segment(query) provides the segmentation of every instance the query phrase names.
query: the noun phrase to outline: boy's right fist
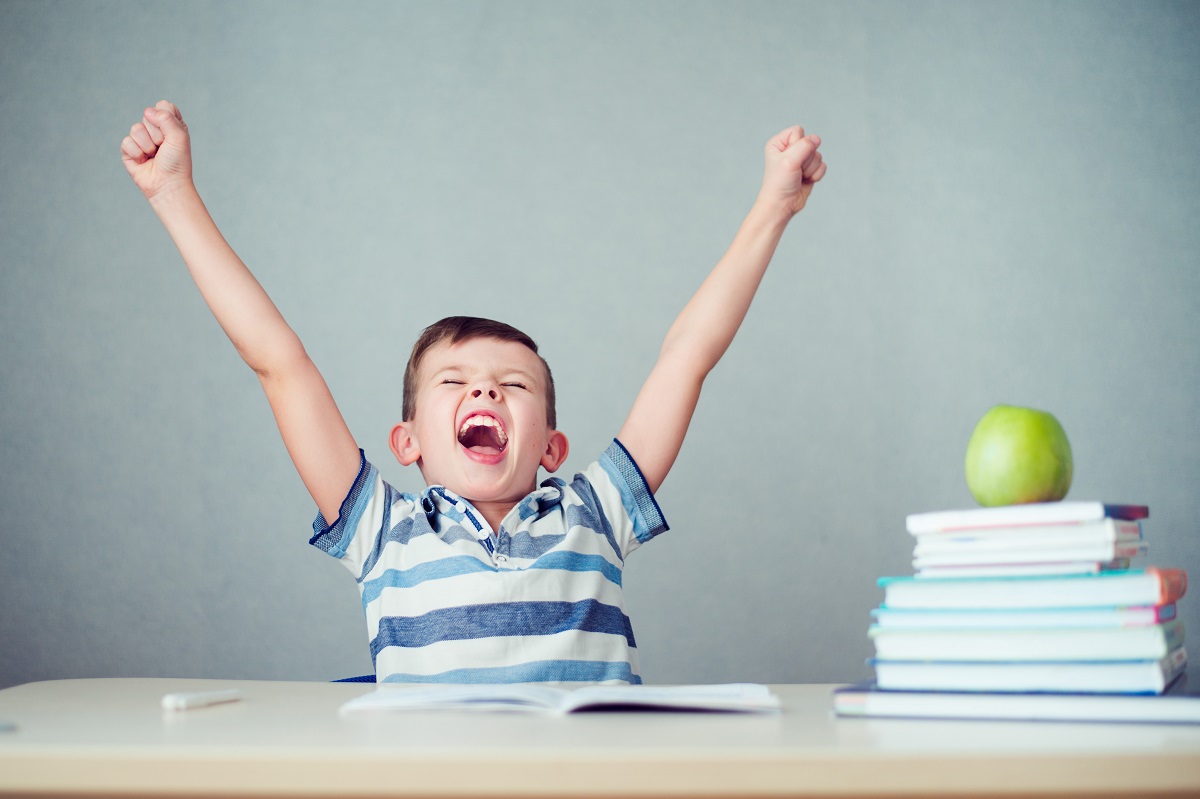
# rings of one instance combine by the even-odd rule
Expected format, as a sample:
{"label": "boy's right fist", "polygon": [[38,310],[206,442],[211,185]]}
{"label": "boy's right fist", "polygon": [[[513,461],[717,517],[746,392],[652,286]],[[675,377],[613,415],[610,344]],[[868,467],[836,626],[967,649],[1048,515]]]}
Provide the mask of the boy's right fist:
{"label": "boy's right fist", "polygon": [[148,199],[152,199],[166,188],[192,181],[192,170],[189,133],[176,105],[164,100],[145,110],[142,120],[133,125],[121,144],[122,160],[133,181]]}

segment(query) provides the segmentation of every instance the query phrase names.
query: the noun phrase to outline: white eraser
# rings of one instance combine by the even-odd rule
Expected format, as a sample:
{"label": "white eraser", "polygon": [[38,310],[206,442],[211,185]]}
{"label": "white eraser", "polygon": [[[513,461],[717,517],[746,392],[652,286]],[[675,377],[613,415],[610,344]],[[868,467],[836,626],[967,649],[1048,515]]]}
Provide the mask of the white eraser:
{"label": "white eraser", "polygon": [[237,701],[243,697],[242,692],[237,689],[213,690],[212,691],[172,693],[164,695],[162,699],[162,708],[167,711],[179,711],[200,708],[218,704]]}

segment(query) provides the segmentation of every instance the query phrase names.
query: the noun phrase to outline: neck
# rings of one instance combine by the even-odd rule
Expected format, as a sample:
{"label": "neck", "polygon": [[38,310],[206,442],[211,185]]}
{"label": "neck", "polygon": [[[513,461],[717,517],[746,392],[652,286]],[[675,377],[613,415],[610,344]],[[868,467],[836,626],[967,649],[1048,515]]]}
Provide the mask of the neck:
{"label": "neck", "polygon": [[471,504],[477,509],[484,518],[493,532],[498,531],[504,519],[517,503],[509,500],[485,501],[471,500]]}

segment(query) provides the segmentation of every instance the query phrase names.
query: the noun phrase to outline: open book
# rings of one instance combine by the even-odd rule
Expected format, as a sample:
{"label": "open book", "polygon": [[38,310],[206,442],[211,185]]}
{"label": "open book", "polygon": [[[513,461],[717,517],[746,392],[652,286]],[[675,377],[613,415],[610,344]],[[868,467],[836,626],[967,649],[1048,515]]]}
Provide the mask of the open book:
{"label": "open book", "polygon": [[684,686],[604,685],[569,688],[530,684],[412,685],[385,685],[343,704],[341,713],[380,710],[469,710],[541,712],[562,714],[585,710],[670,710],[736,712],[779,712],[781,700],[764,685],[750,684],[688,685]]}

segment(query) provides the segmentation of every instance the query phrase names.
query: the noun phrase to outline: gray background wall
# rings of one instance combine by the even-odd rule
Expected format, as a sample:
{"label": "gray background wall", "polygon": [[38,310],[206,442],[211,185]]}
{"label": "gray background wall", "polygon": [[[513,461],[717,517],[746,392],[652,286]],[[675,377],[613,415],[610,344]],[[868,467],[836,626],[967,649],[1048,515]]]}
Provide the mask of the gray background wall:
{"label": "gray background wall", "polygon": [[[822,135],[830,172],[787,235],[737,341],[708,382],[687,443],[659,498],[674,530],[631,558],[625,585],[648,681],[847,681],[866,676],[868,611],[880,600],[876,577],[910,572],[906,513],[970,505],[961,460],[973,423],[994,402],[1028,404],[1055,412],[1073,442],[1077,476],[1069,498],[1150,504],[1151,564],[1184,566],[1199,578],[1200,216],[1200,5],[1185,3],[652,3],[252,4],[0,3],[0,356],[3,360],[0,609],[0,684],[76,676],[164,675],[325,680],[370,669],[356,586],[339,565],[305,544],[314,510],[279,441],[260,389],[204,308],[171,243],[121,167],[117,145],[144,106],[164,97],[178,102],[193,132],[197,182],[218,223],[297,329],[326,376],[356,437],[400,488],[418,490],[419,474],[391,462],[385,436],[398,416],[403,358],[421,327],[451,312],[500,317],[528,330],[542,345],[560,384],[560,425],[572,438],[567,475],[596,456],[619,426],[671,320],[727,246],[759,186],[763,142],[794,122]],[[1200,630],[1200,590],[1182,608]]]}

